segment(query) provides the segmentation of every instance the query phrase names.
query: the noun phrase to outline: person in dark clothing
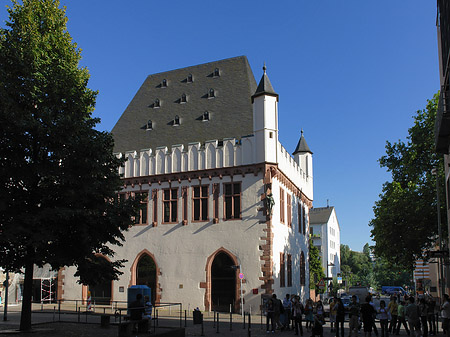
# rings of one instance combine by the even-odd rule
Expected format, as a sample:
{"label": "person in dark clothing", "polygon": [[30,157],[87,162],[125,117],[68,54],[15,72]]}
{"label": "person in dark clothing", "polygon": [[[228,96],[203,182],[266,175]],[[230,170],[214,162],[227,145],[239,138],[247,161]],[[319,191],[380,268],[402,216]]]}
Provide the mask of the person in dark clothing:
{"label": "person in dark clothing", "polygon": [[144,305],[142,301],[142,294],[138,293],[136,296],[136,300],[129,304],[130,318],[132,320],[141,320],[144,313]]}
{"label": "person in dark clothing", "polygon": [[272,328],[271,332],[275,332],[275,328],[274,311],[274,305],[273,298],[269,298],[266,303],[266,332],[269,333],[269,321],[270,321]]}
{"label": "person in dark clothing", "polygon": [[367,296],[365,300],[366,301],[365,303],[361,305],[361,312],[364,329],[364,333],[365,337],[369,337],[371,336],[372,328],[374,324],[374,319],[376,312],[374,308],[370,303],[371,301],[371,297]]}
{"label": "person in dark clothing", "polygon": [[339,337],[339,327],[341,330],[341,336],[344,337],[344,329],[345,313],[345,309],[342,301],[340,298],[336,298],[337,303],[336,304],[337,308],[336,313],[336,337]]}

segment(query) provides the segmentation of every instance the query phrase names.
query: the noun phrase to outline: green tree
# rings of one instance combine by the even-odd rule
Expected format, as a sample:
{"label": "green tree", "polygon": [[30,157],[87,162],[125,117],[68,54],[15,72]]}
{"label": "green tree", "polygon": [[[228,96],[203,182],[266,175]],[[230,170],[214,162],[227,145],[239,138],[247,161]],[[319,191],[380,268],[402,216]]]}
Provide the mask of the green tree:
{"label": "green tree", "polygon": [[[392,181],[384,183],[382,193],[374,208],[374,217],[369,224],[372,228],[371,235],[375,242],[374,253],[380,257],[384,257],[389,265],[397,265],[400,269],[405,268],[411,270],[416,260],[422,258],[424,250],[430,248],[435,241],[438,232],[437,219],[436,177],[432,175],[433,168],[437,168],[438,178],[441,193],[440,199],[445,200],[443,159],[441,155],[436,154],[434,148],[434,124],[438,101],[437,93],[427,104],[426,109],[417,111],[414,117],[414,125],[409,129],[406,143],[400,140],[392,145],[388,140],[386,144],[386,153],[379,161],[381,167],[385,167],[392,176]],[[440,224],[446,223],[444,204],[442,203],[441,219]],[[445,225],[441,229],[445,231]]]}
{"label": "green tree", "polygon": [[314,246],[312,238],[310,238],[309,243],[309,265],[310,285],[310,289],[314,289],[318,290],[316,287],[316,283],[325,277],[324,271],[322,267],[322,263],[319,249],[315,246]]}
{"label": "green tree", "polygon": [[139,200],[118,201],[116,193],[121,185],[118,169],[124,162],[113,155],[113,140],[111,134],[93,129],[99,120],[92,117],[97,93],[87,88],[89,76],[87,69],[77,66],[82,54],[67,32],[65,10],[59,8],[59,0],[23,0],[23,4],[13,0],[13,7],[8,7],[9,19],[5,28],[0,28],[0,183],[0,266],[9,271],[25,270],[25,277],[20,330],[31,330],[31,304],[33,265],[42,266],[47,263],[55,269],[65,266],[77,266],[81,284],[90,284],[107,279],[117,279],[123,262],[95,258],[99,254],[113,259],[112,245],[119,245],[124,238],[122,232],[132,224],[132,217],[136,212]]}

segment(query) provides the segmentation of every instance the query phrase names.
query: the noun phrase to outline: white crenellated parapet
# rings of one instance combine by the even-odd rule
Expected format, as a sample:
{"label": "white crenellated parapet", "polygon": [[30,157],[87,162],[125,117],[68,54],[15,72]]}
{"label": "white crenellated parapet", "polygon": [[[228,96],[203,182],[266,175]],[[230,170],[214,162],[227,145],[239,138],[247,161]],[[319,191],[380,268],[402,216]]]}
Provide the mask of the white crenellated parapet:
{"label": "white crenellated parapet", "polygon": [[304,167],[300,166],[286,149],[278,142],[277,150],[278,152],[277,158],[278,162],[278,168],[297,186],[301,187],[303,191],[308,198],[313,199],[313,176],[307,174],[308,170]]}
{"label": "white crenellated parapet", "polygon": [[181,144],[172,146],[170,150],[165,146],[156,148],[154,152],[152,149],[144,149],[139,152],[133,151],[129,151],[124,154],[116,154],[119,159],[123,156],[127,159],[124,166],[119,169],[119,173],[124,175],[125,178],[173,173],[209,169],[255,164],[254,143],[254,137],[248,136],[237,142],[235,138],[227,138],[220,142],[217,140],[212,140],[206,141],[203,146],[200,142],[189,143],[187,149]]}
{"label": "white crenellated parapet", "polygon": [[[257,148],[254,143],[256,138],[252,136],[247,136],[238,141],[234,138],[225,138],[221,143],[217,140],[212,140],[206,141],[203,145],[199,142],[189,143],[187,149],[181,144],[173,145],[170,150],[167,146],[161,147],[157,147],[154,152],[150,149],[144,149],[138,152],[134,151],[128,151],[124,155],[127,160],[124,168],[120,168],[119,172],[123,174],[125,178],[145,176],[211,169],[256,164],[256,153]],[[301,188],[308,197],[312,199],[313,194],[313,175],[306,172],[312,172],[312,163],[307,164],[310,168],[304,167],[303,160],[300,166],[286,149],[278,141],[277,146],[277,160],[279,169],[297,186]],[[119,158],[123,154],[117,154]]]}

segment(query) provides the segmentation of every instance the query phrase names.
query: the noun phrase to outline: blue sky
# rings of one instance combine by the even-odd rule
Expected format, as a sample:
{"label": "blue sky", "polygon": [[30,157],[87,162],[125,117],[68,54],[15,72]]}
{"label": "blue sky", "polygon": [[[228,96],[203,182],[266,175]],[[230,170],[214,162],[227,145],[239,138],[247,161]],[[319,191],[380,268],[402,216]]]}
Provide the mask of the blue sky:
{"label": "blue sky", "polygon": [[[68,28],[74,40],[83,51],[82,65],[88,67],[91,75],[90,88],[99,91],[95,115],[103,119],[99,129],[110,131],[147,76],[151,74],[246,54],[258,83],[264,60],[271,83],[279,95],[279,138],[284,147],[292,152],[297,144],[302,128],[309,146],[314,153],[314,207],[326,206],[327,200],[336,210],[341,229],[341,243],[349,245],[351,249],[360,251],[365,243],[370,242],[369,222],[373,215],[372,207],[389,175],[376,162],[384,153],[386,140],[394,142],[407,136],[407,129],[412,126],[414,112],[425,107],[427,101],[439,88],[435,1],[413,0],[404,1],[394,0],[363,1],[357,0],[233,1],[172,1],[62,0],[61,4],[67,6]],[[10,4],[10,0],[0,0],[0,24],[3,28],[7,15],[5,6]]]}

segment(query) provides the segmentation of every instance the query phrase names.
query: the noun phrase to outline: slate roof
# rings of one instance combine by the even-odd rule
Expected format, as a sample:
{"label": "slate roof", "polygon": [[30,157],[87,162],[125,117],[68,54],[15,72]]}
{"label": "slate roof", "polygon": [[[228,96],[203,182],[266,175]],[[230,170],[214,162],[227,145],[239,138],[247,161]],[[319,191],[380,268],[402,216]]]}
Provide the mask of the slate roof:
{"label": "slate roof", "polygon": [[327,223],[335,207],[331,206],[330,207],[326,207],[312,208],[309,213],[310,223],[311,225],[318,224],[323,224]]}
{"label": "slate roof", "polygon": [[[145,149],[182,144],[218,139],[247,136],[253,133],[253,111],[251,98],[256,89],[256,82],[246,56],[237,57],[151,75],[146,79],[112,130],[115,142],[115,152],[121,152]],[[179,117],[180,125],[174,126],[175,115]],[[152,120],[152,129],[148,131],[147,126],[148,120]],[[209,114],[209,120],[205,121],[203,116],[206,110]],[[213,98],[209,96],[212,88],[214,92]],[[188,76],[192,75],[192,83]],[[183,102],[184,94],[187,102]]]}
{"label": "slate roof", "polygon": [[293,154],[294,155],[297,153],[303,153],[308,152],[312,154],[313,154],[306,142],[306,141],[303,135],[303,130],[301,130],[301,137]]}
{"label": "slate roof", "polygon": [[253,99],[259,96],[264,95],[268,95],[275,96],[278,100],[278,95],[274,90],[268,77],[266,73],[266,68],[265,64],[263,68],[264,72],[264,73],[256,90],[256,91],[252,97],[252,101],[253,103]]}

